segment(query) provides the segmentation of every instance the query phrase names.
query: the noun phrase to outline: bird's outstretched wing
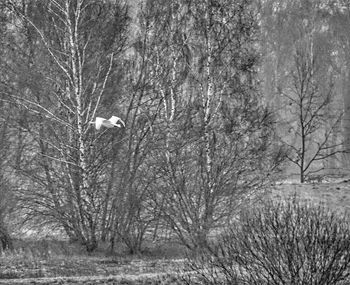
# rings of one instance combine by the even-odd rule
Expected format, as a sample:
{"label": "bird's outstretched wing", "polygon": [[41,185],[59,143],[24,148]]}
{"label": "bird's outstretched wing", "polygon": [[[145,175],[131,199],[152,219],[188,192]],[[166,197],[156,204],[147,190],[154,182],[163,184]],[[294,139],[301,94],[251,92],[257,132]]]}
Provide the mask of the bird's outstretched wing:
{"label": "bird's outstretched wing", "polygon": [[[107,120],[107,119],[101,117],[97,117],[96,116],[95,121],[89,123],[95,125],[96,130],[100,130],[102,126],[106,127],[107,128],[120,127],[123,125],[125,128],[125,124],[119,117],[115,116],[112,116],[111,118]],[[121,123],[118,123],[119,122]]]}
{"label": "bird's outstretched wing", "polygon": [[108,121],[109,121],[114,125],[118,127],[120,127],[120,125],[116,123],[120,122],[125,128],[125,124],[122,119],[116,116],[112,116]]}

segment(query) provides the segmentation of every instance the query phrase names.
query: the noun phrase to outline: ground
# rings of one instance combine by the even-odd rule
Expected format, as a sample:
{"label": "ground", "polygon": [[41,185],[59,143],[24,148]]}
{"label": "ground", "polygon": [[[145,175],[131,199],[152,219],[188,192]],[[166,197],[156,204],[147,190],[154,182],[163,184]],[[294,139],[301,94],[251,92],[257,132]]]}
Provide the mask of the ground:
{"label": "ground", "polygon": [[312,183],[308,184],[292,183],[288,183],[277,185],[271,190],[272,192],[271,194],[274,199],[283,197],[288,197],[294,193],[295,193],[302,199],[314,203],[321,203],[329,207],[334,210],[339,211],[350,211],[350,182],[346,182],[328,183]]}
{"label": "ground", "polygon": [[[33,257],[22,258],[17,260],[15,256],[2,257],[0,264],[0,284],[120,284],[145,284],[136,282],[157,279],[165,279],[171,275],[175,275],[183,270],[183,259],[160,259],[132,257],[124,258],[107,257],[77,256],[59,256],[53,255],[47,258]],[[144,283],[148,285],[153,283]]]}
{"label": "ground", "polygon": [[[90,256],[83,254],[73,245],[63,242],[47,241],[36,241],[17,244],[17,250],[11,253],[3,253],[0,258],[0,284],[127,284],[182,284],[173,277],[185,270],[184,265],[183,248],[173,244],[167,246],[167,251],[158,247],[153,255],[141,256],[107,256],[100,254]],[[338,182],[336,183],[318,183],[312,184],[284,183],[273,187],[270,194],[266,196],[266,199],[288,198],[295,193],[302,199],[314,203],[322,203],[337,211],[345,211],[350,210],[350,182]],[[181,255],[176,253],[182,251]]]}

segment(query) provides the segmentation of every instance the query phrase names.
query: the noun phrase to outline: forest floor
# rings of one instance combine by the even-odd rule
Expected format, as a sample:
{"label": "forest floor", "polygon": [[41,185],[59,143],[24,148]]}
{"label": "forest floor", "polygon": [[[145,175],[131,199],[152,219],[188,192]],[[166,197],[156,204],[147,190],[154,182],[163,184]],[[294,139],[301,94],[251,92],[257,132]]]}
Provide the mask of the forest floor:
{"label": "forest floor", "polygon": [[[172,244],[165,248],[156,247],[152,250],[158,251],[144,256],[106,256],[101,253],[90,256],[82,253],[75,247],[66,243],[54,241],[35,241],[31,243],[25,243],[20,246],[16,245],[17,251],[0,255],[0,284],[96,284],[182,284],[173,277],[186,271],[184,255],[184,249],[177,245]],[[337,211],[345,211],[350,210],[350,182],[340,182],[336,183],[317,183],[313,184],[283,183],[274,187],[266,199],[288,198],[295,193],[303,200],[324,204]]]}

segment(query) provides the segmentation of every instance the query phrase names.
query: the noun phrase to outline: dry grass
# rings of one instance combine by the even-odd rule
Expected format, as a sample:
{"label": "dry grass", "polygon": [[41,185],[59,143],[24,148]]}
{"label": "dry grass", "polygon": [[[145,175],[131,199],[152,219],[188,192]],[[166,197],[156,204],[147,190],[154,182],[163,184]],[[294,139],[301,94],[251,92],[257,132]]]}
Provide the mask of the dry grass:
{"label": "dry grass", "polygon": [[295,193],[301,200],[303,200],[315,203],[320,203],[334,210],[339,211],[343,211],[350,212],[350,183],[327,183],[305,184],[300,184],[296,183],[294,184],[284,184],[275,186],[271,191],[271,195],[274,199],[278,198],[282,198],[284,199],[289,197]]}
{"label": "dry grass", "polygon": [[[169,258],[160,258],[160,254],[167,255],[167,254],[161,246],[158,253],[155,248],[146,255],[148,256],[136,256],[120,255],[107,256],[98,252],[92,256],[86,255],[79,246],[73,245],[58,241],[25,241],[17,242],[15,251],[2,253],[0,260],[0,284],[29,284],[29,280],[35,280],[36,284],[51,284],[49,280],[56,280],[64,278],[71,281],[61,284],[72,284],[76,282],[83,282],[84,278],[91,281],[94,279],[96,283],[111,279],[116,280],[123,280],[124,284],[130,284],[124,280],[130,280],[131,284],[135,284],[132,280],[157,278],[161,276],[169,276],[183,269],[183,260],[168,254]],[[174,245],[172,245],[172,250],[174,250]],[[179,247],[179,251],[183,250]]]}
{"label": "dry grass", "polygon": [[[182,284],[174,278],[176,273],[184,270],[184,260],[180,258],[184,256],[184,249],[177,245],[171,244],[156,245],[150,244],[146,255],[140,256],[117,255],[107,256],[101,252],[97,252],[94,256],[88,256],[81,247],[61,241],[48,240],[44,241],[15,241],[15,251],[3,253],[0,257],[0,284]],[[350,211],[350,183],[300,184],[295,184],[276,185],[265,199],[287,199],[295,193],[303,200],[324,204],[335,210]]]}
{"label": "dry grass", "polygon": [[124,258],[98,257],[86,256],[51,256],[46,258],[38,257],[30,257],[15,253],[9,253],[5,256],[2,256],[0,260],[0,279],[43,277],[74,276],[103,276],[129,274],[151,274],[161,272],[165,273],[174,271],[174,269],[181,267],[182,260],[178,259],[168,260],[170,259]]}

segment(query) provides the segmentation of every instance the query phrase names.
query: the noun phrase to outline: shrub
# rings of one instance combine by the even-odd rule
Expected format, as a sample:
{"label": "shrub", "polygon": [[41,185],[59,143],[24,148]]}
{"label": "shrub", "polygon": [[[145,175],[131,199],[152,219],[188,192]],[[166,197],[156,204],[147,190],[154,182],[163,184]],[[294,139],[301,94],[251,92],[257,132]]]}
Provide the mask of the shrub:
{"label": "shrub", "polygon": [[294,197],[288,201],[269,202],[257,208],[245,211],[242,215],[240,221],[231,227],[212,244],[190,260],[189,264],[197,273],[197,278],[201,284],[267,284],[271,285],[292,284],[322,285],[343,284],[350,276],[350,227],[347,215],[333,212],[321,205],[313,205],[302,202]]}

